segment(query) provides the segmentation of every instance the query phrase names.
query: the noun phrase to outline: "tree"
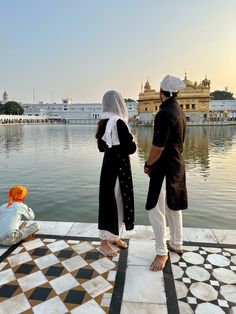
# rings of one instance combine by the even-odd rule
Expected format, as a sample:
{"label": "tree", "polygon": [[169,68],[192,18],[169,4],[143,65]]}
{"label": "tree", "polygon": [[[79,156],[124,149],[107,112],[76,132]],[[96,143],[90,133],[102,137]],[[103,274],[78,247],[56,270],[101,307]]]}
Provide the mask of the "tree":
{"label": "tree", "polygon": [[233,93],[226,91],[221,91],[217,90],[209,94],[214,97],[212,98],[215,100],[234,100]]}
{"label": "tree", "polygon": [[12,115],[22,115],[24,113],[24,109],[23,108],[18,102],[13,101],[9,101],[4,104],[0,106],[0,112],[1,114]]}
{"label": "tree", "polygon": [[124,101],[127,102],[133,102],[136,101],[130,98],[124,98]]}

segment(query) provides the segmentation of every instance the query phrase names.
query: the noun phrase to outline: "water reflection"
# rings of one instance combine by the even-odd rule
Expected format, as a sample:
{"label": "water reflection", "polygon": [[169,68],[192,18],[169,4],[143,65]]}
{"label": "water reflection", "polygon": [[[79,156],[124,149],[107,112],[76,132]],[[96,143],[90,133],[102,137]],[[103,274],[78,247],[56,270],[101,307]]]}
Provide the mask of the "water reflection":
{"label": "water reflection", "polygon": [[187,171],[191,169],[198,171],[206,178],[209,174],[210,161],[209,160],[209,141],[208,130],[204,127],[192,127],[187,129],[186,134],[184,149],[184,156],[186,164],[186,167]]}
{"label": "water reflection", "polygon": [[153,132],[153,128],[149,127],[141,127],[141,126],[131,130],[132,134],[135,136],[138,148],[138,149],[137,153],[142,163],[143,162],[146,160],[147,160],[152,143]]}
{"label": "water reflection", "polygon": [[2,132],[0,132],[0,140],[2,148],[1,150],[4,150],[7,156],[9,157],[10,150],[11,151],[15,151],[19,152],[22,147],[23,144],[24,134],[23,126],[21,125],[12,125],[14,126],[7,127],[3,127],[1,128]]}
{"label": "water reflection", "polygon": [[[207,177],[209,175],[210,161],[210,154],[220,154],[225,151],[229,150],[232,146],[233,138],[236,134],[235,127],[217,126],[213,127],[199,126],[197,127],[188,127],[186,131],[186,137],[184,147],[184,156],[187,170],[195,170],[201,173],[203,177]],[[139,127],[132,130],[132,132],[136,138],[138,146],[138,156],[143,163],[148,157],[152,142],[153,128],[147,127]]]}
{"label": "water reflection", "polygon": [[219,127],[211,127],[213,128],[208,127],[208,134],[211,152],[216,153],[222,152],[231,149],[235,135],[235,126],[230,126],[226,127],[222,126],[217,126]]}

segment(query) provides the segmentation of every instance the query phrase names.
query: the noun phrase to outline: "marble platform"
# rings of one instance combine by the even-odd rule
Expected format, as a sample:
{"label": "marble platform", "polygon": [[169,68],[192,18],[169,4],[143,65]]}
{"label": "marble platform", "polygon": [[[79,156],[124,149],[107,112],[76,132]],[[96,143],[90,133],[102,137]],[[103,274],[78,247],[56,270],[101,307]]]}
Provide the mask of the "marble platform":
{"label": "marble platform", "polygon": [[[184,254],[181,256],[171,252],[169,260],[163,272],[151,272],[148,267],[155,256],[154,241],[154,235],[150,226],[141,226],[137,225],[131,232],[123,232],[123,237],[129,239],[128,257],[123,295],[120,314],[147,314],[151,313],[166,314],[186,314],[195,313],[200,314],[219,313],[236,314],[236,230],[203,229],[199,228],[184,228]],[[65,222],[47,222],[39,222],[41,227],[40,234],[53,235],[63,237],[98,237],[97,224]],[[0,265],[0,280],[4,265],[4,261]],[[8,249],[1,247],[0,246],[0,256]]]}

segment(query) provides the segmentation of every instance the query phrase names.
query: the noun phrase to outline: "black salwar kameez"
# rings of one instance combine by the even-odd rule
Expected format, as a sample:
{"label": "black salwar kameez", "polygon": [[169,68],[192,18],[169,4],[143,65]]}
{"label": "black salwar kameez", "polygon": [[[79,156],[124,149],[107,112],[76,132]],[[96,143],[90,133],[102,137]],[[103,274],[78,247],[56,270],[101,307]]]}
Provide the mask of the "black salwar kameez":
{"label": "black salwar kameez", "polygon": [[118,212],[117,204],[115,196],[115,186],[118,177],[120,188],[123,204],[123,221],[127,230],[132,230],[134,226],[134,201],[133,186],[129,154],[133,154],[136,150],[136,146],[126,124],[120,119],[117,122],[117,128],[120,145],[116,145],[109,148],[102,139],[108,119],[104,119],[99,122],[98,129],[96,136],[99,150],[104,153],[104,156],[101,171],[99,193],[99,209],[98,226],[99,230],[106,230],[115,235],[119,235]]}

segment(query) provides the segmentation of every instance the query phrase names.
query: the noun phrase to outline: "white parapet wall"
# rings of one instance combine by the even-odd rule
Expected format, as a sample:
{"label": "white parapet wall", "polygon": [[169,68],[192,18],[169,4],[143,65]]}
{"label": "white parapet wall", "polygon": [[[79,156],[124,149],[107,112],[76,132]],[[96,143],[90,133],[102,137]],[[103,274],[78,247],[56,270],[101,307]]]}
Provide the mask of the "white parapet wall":
{"label": "white parapet wall", "polygon": [[48,117],[46,116],[37,116],[19,115],[0,115],[0,124],[4,124],[19,123],[37,123],[48,122]]}

